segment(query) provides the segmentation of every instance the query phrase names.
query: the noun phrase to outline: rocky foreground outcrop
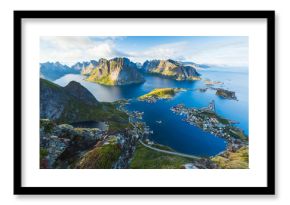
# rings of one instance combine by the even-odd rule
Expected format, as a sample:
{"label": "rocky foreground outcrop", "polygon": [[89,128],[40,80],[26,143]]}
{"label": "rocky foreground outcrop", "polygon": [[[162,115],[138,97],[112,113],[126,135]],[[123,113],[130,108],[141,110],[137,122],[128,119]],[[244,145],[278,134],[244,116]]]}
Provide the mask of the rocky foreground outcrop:
{"label": "rocky foreground outcrop", "polygon": [[141,83],[145,81],[144,77],[142,75],[137,69],[137,65],[126,58],[113,58],[115,59],[108,60],[104,59],[100,59],[98,63],[98,66],[92,70],[87,80],[88,81],[106,85],[124,85],[136,83]]}
{"label": "rocky foreground outcrop", "polygon": [[154,74],[158,74],[162,76],[171,78],[177,80],[200,80],[200,75],[196,70],[195,68],[191,66],[187,66],[179,62],[170,59],[168,60],[157,60],[145,61],[141,69],[145,72],[148,73]]}
{"label": "rocky foreground outcrop", "polygon": [[100,169],[123,168],[128,168],[130,160],[135,149],[138,139],[143,137],[143,132],[141,127],[134,126],[113,134],[108,129],[96,128],[82,128],[74,127],[69,124],[58,124],[54,121],[47,119],[40,119],[40,168],[46,169],[51,168],[59,168],[63,169],[67,168],[88,169]]}
{"label": "rocky foreground outcrop", "polygon": [[68,124],[61,124],[57,125],[55,122],[48,119],[41,119],[40,122],[40,168],[68,168],[72,166],[74,161],[78,159],[81,153],[89,149],[95,145],[97,141],[101,139],[103,135],[104,131],[97,128],[75,128]]}

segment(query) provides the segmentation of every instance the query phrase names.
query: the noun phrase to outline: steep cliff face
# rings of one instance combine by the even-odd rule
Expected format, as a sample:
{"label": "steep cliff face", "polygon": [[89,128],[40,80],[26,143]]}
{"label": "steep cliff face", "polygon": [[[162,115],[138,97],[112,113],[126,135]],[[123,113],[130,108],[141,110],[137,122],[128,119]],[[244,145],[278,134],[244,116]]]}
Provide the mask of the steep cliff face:
{"label": "steep cliff face", "polygon": [[141,83],[145,81],[144,77],[141,75],[137,69],[137,65],[126,58],[115,58],[110,60],[102,59],[99,60],[98,65],[91,73],[87,80],[91,82],[94,82],[107,85],[123,85],[137,83]]}
{"label": "steep cliff face", "polygon": [[200,80],[200,75],[196,70],[194,67],[190,66],[183,65],[182,63],[169,59],[170,60],[157,60],[147,61],[143,64],[142,69],[144,72],[162,75],[163,76],[172,78],[176,80]]}
{"label": "steep cliff face", "polygon": [[67,74],[79,74],[80,72],[80,70],[76,68],[70,67],[62,64],[58,62],[53,63],[49,62],[45,62],[47,63],[41,63],[40,66],[40,75],[41,77],[52,81],[62,77],[63,76]]}
{"label": "steep cliff face", "polygon": [[40,118],[59,119],[64,111],[65,104],[69,101],[70,98],[61,87],[49,81],[44,79],[40,79]]}
{"label": "steep cliff face", "polygon": [[102,103],[98,102],[90,92],[84,87],[80,84],[76,82],[70,82],[66,87],[62,87],[55,84],[49,81],[44,79],[40,79],[40,118],[44,119],[48,119],[63,123],[63,122],[68,123],[87,121],[105,121],[109,122],[127,123],[128,117],[127,115],[119,111],[115,108],[113,104],[107,103]]}
{"label": "steep cliff face", "polygon": [[98,62],[94,60],[92,60],[88,62],[79,62],[72,66],[72,68],[79,70],[81,71],[79,72],[83,75],[89,75],[92,71],[98,64]]}

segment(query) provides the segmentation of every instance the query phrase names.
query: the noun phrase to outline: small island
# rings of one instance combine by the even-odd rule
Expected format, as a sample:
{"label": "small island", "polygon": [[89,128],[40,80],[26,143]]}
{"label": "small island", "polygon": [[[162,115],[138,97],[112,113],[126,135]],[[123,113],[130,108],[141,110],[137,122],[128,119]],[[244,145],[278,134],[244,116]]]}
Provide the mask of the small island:
{"label": "small island", "polygon": [[138,100],[143,101],[149,102],[150,103],[154,103],[159,99],[170,99],[174,97],[176,93],[180,92],[181,91],[185,91],[185,89],[181,88],[157,88],[148,93],[139,97]]}
{"label": "small island", "polygon": [[196,90],[202,93],[204,93],[209,89],[207,88],[200,88],[196,89]]}
{"label": "small island", "polygon": [[217,88],[216,91],[216,95],[217,95],[223,98],[233,100],[237,100],[237,98],[234,91],[231,91],[220,88]]}

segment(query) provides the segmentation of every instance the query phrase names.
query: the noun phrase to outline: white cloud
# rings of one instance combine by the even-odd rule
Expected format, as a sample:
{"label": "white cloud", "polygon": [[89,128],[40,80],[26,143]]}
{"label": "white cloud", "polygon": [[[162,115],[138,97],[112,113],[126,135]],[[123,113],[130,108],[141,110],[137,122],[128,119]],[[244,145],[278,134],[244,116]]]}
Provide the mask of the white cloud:
{"label": "white cloud", "polygon": [[195,51],[185,58],[190,59],[198,63],[212,64],[221,65],[240,66],[247,66],[248,64],[248,47],[247,43],[243,42],[235,42],[231,43],[226,43],[208,47],[203,48],[205,49],[200,49],[197,51]]}
{"label": "white cloud", "polygon": [[57,36],[55,37],[41,37],[40,42],[40,62],[53,61],[58,61],[65,64],[71,65],[79,61],[84,61],[95,60],[101,58],[112,58],[117,56],[124,57],[128,56],[128,54],[118,51],[115,47],[114,38],[99,37],[99,41],[96,41],[96,37],[92,38],[88,37],[75,37]]}
{"label": "white cloud", "polygon": [[156,46],[154,46],[150,48],[143,51],[131,52],[129,53],[134,60],[137,61],[142,62],[146,60],[159,59],[165,59],[184,60],[184,58],[182,54],[184,50],[186,47],[186,42],[179,42],[175,43],[163,44]]}
{"label": "white cloud", "polygon": [[141,62],[152,59],[170,59],[182,61],[192,61],[197,63],[208,64],[224,65],[239,66],[244,66],[248,65],[248,45],[243,42],[233,42],[217,44],[210,44],[196,47],[193,43],[184,41],[180,42],[166,44],[163,44],[156,46],[150,48],[143,51],[134,52],[130,52],[132,59],[136,61]]}

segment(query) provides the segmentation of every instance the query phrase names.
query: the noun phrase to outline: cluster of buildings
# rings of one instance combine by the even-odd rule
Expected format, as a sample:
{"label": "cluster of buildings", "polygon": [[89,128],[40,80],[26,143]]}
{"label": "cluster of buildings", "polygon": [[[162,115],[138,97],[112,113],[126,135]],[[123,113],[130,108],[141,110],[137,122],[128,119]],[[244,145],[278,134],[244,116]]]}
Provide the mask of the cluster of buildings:
{"label": "cluster of buildings", "polygon": [[228,143],[228,149],[235,150],[243,146],[246,142],[232,133],[236,132],[243,133],[240,129],[232,126],[231,121],[222,118],[218,116],[215,112],[215,105],[214,101],[211,101],[208,107],[198,109],[194,108],[187,108],[182,103],[172,107],[171,110],[175,113],[187,116],[182,120],[192,125],[194,125],[214,135],[225,139]]}
{"label": "cluster of buildings", "polygon": [[133,112],[129,114],[134,118],[139,119],[137,120],[142,120],[143,118],[143,116],[144,112],[137,111],[133,111]]}
{"label": "cluster of buildings", "polygon": [[148,103],[156,103],[156,102],[159,98],[155,96],[151,95],[153,96],[148,96],[144,99],[141,100],[139,97],[139,100],[144,101],[146,101]]}

